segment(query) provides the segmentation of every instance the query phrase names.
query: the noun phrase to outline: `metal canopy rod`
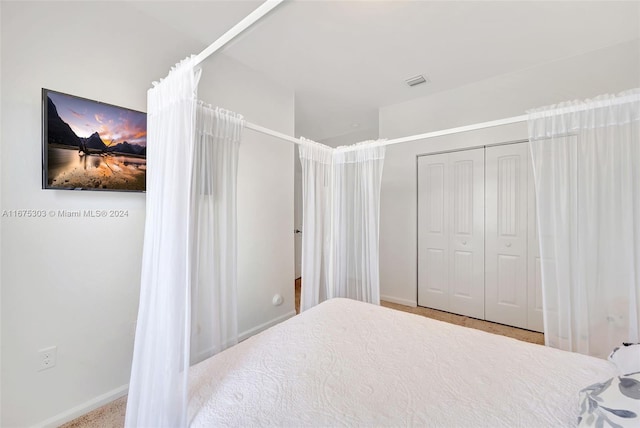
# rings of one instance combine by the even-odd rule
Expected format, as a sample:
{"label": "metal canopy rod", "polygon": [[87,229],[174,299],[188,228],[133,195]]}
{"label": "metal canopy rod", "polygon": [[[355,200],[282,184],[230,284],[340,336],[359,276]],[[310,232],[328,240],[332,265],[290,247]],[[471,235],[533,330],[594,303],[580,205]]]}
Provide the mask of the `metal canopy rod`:
{"label": "metal canopy rod", "polygon": [[[526,114],[518,116],[468,125],[404,137],[376,142],[367,144],[367,147],[374,147],[385,146],[402,143],[410,142],[459,133],[528,121],[529,115]],[[586,102],[580,106],[561,107],[551,111],[553,114],[565,114],[574,111],[583,111],[593,107],[600,108],[611,104],[615,105],[632,102],[640,102],[640,93],[634,92],[629,95],[621,96],[613,100],[598,100]],[[302,140],[256,125],[247,122],[245,126],[256,131],[298,144],[305,144]],[[356,150],[362,146],[354,145],[352,146],[344,146],[341,150],[345,151]]]}
{"label": "metal canopy rod", "polygon": [[525,122],[528,120],[528,115],[522,115],[513,117],[474,124],[420,134],[373,143],[367,146],[385,146],[421,140],[471,131],[516,123]]}
{"label": "metal canopy rod", "polygon": [[220,49],[249,27],[259,20],[285,0],[266,0],[266,1],[235,25],[209,46],[196,56],[194,66],[195,66],[201,63],[208,57]]}
{"label": "metal canopy rod", "polygon": [[[374,143],[367,144],[367,147],[371,147],[384,146],[421,140],[442,136],[476,130],[522,122],[526,122],[529,115],[522,115],[513,117],[474,124],[421,134],[388,140],[384,140]],[[245,127],[264,134],[273,136],[280,139],[292,142],[296,144],[305,144],[302,140],[249,122],[245,122]],[[350,150],[349,145],[342,150]],[[354,150],[360,147],[353,145]]]}
{"label": "metal canopy rod", "polygon": [[385,145],[389,145],[415,141],[425,139],[459,133],[510,124],[522,122],[526,122],[528,119],[528,115],[521,115],[514,117],[490,121],[475,124],[452,128],[404,137],[394,139],[381,142]]}
{"label": "metal canopy rod", "polygon": [[300,139],[266,128],[249,122],[245,122],[244,127],[258,132],[264,134],[268,135],[284,140],[297,144],[303,144],[304,142]]}

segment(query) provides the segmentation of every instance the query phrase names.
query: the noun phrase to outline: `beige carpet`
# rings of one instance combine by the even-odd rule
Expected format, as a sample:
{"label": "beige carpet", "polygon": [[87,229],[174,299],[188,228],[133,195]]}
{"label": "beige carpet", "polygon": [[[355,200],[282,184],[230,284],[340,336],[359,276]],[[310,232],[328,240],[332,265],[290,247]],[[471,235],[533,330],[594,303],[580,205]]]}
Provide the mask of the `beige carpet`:
{"label": "beige carpet", "polygon": [[436,310],[422,307],[415,308],[388,302],[382,301],[380,305],[390,308],[412,313],[450,323],[480,330],[517,339],[523,341],[537,344],[544,345],[544,335],[540,333],[486,321],[446,312]]}
{"label": "beige carpet", "polygon": [[[544,344],[544,338],[543,334],[463,316],[421,307],[415,308],[383,301],[382,306],[411,313],[455,324],[473,328],[518,339],[524,341],[539,344]],[[126,396],[125,396],[62,426],[64,428],[119,428],[124,426],[124,418],[126,407]],[[299,278],[295,283],[296,313],[299,313],[301,285]]]}
{"label": "beige carpet", "polygon": [[124,426],[125,413],[126,409],[126,395],[106,405],[84,415],[66,424],[62,425],[62,428],[120,428]]}

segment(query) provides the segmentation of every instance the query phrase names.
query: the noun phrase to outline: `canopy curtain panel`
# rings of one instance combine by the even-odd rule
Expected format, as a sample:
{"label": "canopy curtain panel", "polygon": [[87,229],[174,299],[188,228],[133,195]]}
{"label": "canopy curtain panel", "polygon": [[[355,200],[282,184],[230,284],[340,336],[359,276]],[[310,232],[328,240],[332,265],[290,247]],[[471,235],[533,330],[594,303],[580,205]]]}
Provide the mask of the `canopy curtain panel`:
{"label": "canopy curtain panel", "polygon": [[584,103],[574,102],[530,111],[528,125],[536,189],[544,308],[545,340],[547,346],[604,358],[623,342],[639,342],[640,325],[640,90],[636,89],[616,96],[602,96]]}
{"label": "canopy curtain panel", "polygon": [[303,223],[301,272],[302,276],[301,311],[306,310],[329,298],[344,297],[376,304],[380,303],[379,280],[379,220],[380,190],[385,150],[385,146],[375,146],[373,141],[334,149],[305,139],[298,149],[302,168]]}
{"label": "canopy curtain panel", "polygon": [[310,141],[306,141],[299,148],[299,156],[302,168],[302,236],[301,274],[304,283],[301,289],[300,304],[301,312],[306,310],[318,304],[327,299],[329,286],[330,232],[330,203],[332,184],[332,161],[333,149],[329,147]]}
{"label": "canopy curtain panel", "polygon": [[238,336],[237,325],[237,176],[240,143],[243,129],[242,116],[226,110],[198,103],[196,114],[196,142],[194,150],[191,196],[190,264],[191,284],[191,363],[195,364],[237,343]]}
{"label": "canopy curtain panel", "polygon": [[336,148],[333,154],[333,191],[331,209],[331,253],[330,270],[332,277],[329,298],[344,297],[380,305],[379,263],[379,219],[381,183],[385,152],[385,147],[368,147],[369,141],[352,146]]}
{"label": "canopy curtain panel", "polygon": [[174,427],[187,425],[187,375],[190,364],[205,358],[237,342],[236,299],[236,181],[239,144],[242,136],[243,122],[241,116],[219,109],[214,109],[196,100],[200,69],[195,69],[193,56],[174,66],[169,75],[148,91],[148,153],[147,204],[139,310],[125,425],[129,427]]}

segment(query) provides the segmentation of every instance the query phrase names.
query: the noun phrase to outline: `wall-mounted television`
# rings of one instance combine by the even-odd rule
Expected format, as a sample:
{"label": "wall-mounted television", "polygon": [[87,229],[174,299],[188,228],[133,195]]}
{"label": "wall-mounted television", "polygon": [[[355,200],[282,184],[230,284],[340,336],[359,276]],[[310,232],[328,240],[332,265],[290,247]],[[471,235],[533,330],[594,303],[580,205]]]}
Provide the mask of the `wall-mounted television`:
{"label": "wall-mounted television", "polygon": [[146,188],[146,166],[147,122],[145,113],[47,89],[42,89],[43,147],[43,189],[130,191],[144,192]]}

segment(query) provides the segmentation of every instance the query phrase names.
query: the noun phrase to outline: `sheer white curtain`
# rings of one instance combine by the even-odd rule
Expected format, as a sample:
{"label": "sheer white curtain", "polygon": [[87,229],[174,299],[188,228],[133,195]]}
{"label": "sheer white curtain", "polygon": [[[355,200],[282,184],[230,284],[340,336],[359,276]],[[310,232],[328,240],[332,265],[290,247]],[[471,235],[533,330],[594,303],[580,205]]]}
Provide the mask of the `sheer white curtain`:
{"label": "sheer white curtain", "polygon": [[583,103],[567,103],[529,112],[529,135],[535,175],[540,244],[546,345],[562,349],[606,358],[614,347],[624,342],[638,342],[640,326],[640,90],[634,90],[616,96],[605,96]]}
{"label": "sheer white curtain", "polygon": [[228,112],[212,109],[197,102],[196,94],[200,70],[194,69],[192,56],[180,63],[148,93],[148,146],[147,203],[139,310],[125,425],[129,427],[178,427],[187,425],[187,378],[190,361],[197,361],[232,344],[237,340],[235,312],[236,252],[235,193],[238,150],[242,126],[241,118]]}
{"label": "sheer white curtain", "polygon": [[196,143],[193,161],[191,207],[190,267],[191,279],[191,317],[192,321],[191,338],[191,363],[197,363],[237,343],[237,235],[236,212],[237,174],[239,150],[244,124],[241,116],[220,108],[215,108],[199,103],[196,112]]}
{"label": "sheer white curtain", "polygon": [[385,147],[368,147],[366,142],[350,147],[340,147],[333,152],[333,191],[331,209],[331,254],[330,271],[332,275],[329,297],[344,297],[376,304],[380,304],[379,279],[379,222],[380,190],[385,151]]}
{"label": "sheer white curtain", "polygon": [[379,304],[379,210],[381,180],[385,147],[369,147],[369,142],[335,149],[308,140],[298,148],[302,165],[303,221],[302,230],[302,282],[301,311],[308,309],[329,298],[344,297]]}
{"label": "sheer white curtain", "polygon": [[300,309],[304,311],[326,300],[328,291],[330,236],[330,203],[332,184],[332,170],[333,148],[307,140],[305,144],[299,146],[299,156],[302,167],[302,242],[301,275],[302,281]]}
{"label": "sheer white curtain", "polygon": [[192,161],[194,150],[194,131],[196,107],[196,95],[199,73],[194,72],[191,58],[187,58],[173,69],[168,76],[148,92],[148,128],[146,214],[139,309],[125,424],[129,427],[173,427],[185,425],[186,377],[189,361],[189,294],[188,247]]}

